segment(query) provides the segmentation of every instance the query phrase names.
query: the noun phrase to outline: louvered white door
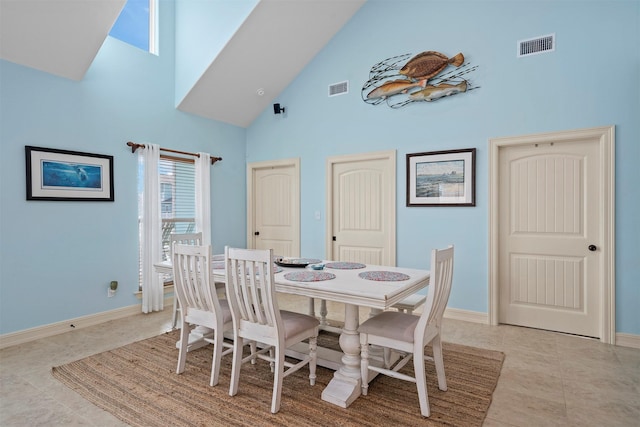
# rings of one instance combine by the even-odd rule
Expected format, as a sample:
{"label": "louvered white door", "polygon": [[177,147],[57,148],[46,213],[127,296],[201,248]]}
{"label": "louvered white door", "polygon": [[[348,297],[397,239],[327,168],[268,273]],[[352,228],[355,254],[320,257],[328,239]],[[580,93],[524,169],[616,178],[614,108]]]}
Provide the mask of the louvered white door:
{"label": "louvered white door", "polygon": [[329,244],[331,251],[327,256],[335,260],[381,265],[395,265],[395,205],[396,201],[395,188],[395,151],[328,158],[329,196],[329,206],[330,224],[328,230],[332,239]]}
{"label": "louvered white door", "polygon": [[250,185],[248,190],[250,203],[248,215],[250,219],[248,242],[248,247],[258,249],[273,249],[275,255],[288,256],[300,256],[299,223],[300,202],[299,197],[299,171],[297,159],[292,163],[288,161],[276,162],[254,163],[249,165],[249,174]]}
{"label": "louvered white door", "polygon": [[600,183],[602,175],[598,158],[598,140],[536,144],[507,147],[501,150],[499,162],[500,174],[499,191],[501,203],[499,213],[499,322],[595,337],[600,336],[600,286],[599,281],[602,252],[599,248],[602,234]]}

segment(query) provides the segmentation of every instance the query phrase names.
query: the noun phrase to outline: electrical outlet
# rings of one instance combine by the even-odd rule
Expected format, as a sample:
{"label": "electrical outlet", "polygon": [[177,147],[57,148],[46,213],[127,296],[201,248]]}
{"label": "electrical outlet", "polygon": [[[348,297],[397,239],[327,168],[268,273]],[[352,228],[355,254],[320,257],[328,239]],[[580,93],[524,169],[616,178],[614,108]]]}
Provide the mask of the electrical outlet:
{"label": "electrical outlet", "polygon": [[108,290],[108,296],[109,298],[114,296],[116,292],[118,286],[118,282],[114,280],[115,281],[111,281]]}

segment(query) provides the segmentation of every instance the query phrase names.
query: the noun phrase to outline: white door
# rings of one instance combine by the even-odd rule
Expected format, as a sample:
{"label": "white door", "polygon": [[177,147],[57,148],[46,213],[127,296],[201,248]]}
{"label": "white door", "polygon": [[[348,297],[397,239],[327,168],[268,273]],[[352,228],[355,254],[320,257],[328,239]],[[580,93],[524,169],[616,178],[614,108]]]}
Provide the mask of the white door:
{"label": "white door", "polygon": [[601,141],[599,137],[586,137],[556,142],[548,135],[543,135],[537,142],[534,136],[524,144],[503,147],[499,150],[497,187],[500,201],[497,220],[498,242],[499,323],[503,323],[601,338],[603,317],[607,308],[601,303],[604,296],[604,261],[611,249],[605,238],[605,203],[608,199],[604,190],[606,164],[601,159]]}
{"label": "white door", "polygon": [[395,233],[396,185],[396,151],[382,152],[327,158],[327,220],[328,226],[327,259],[379,265],[395,265],[396,259]]}
{"label": "white door", "polygon": [[299,164],[299,159],[288,160],[253,163],[248,165],[248,229],[247,244],[248,248],[263,249],[273,249],[275,255],[288,256],[300,256],[300,229]]}

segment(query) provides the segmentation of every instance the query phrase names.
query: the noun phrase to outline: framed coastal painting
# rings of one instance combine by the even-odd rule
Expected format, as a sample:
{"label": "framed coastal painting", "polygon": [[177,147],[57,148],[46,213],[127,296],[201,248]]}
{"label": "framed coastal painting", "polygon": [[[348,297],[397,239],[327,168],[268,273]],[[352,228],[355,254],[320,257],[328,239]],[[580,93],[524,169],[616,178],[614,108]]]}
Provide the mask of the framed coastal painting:
{"label": "framed coastal painting", "polygon": [[407,206],[475,206],[475,148],[454,150],[427,152],[408,154],[406,158],[407,178]]}
{"label": "framed coastal painting", "polygon": [[26,162],[26,200],[61,201],[114,201],[113,160],[113,156],[29,146],[25,146]]}

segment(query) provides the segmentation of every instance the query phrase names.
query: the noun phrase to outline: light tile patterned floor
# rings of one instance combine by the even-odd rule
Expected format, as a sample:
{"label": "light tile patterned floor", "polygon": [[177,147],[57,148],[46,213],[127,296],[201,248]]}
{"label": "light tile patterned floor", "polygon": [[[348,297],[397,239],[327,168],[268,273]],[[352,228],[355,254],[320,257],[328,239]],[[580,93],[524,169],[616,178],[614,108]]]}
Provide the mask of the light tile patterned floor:
{"label": "light tile patterned floor", "polygon": [[[445,319],[443,340],[456,343],[497,350],[505,352],[506,359],[484,426],[588,426],[625,427],[640,426],[640,350],[601,344],[597,341],[550,332],[507,326],[495,327]],[[50,376],[51,367],[165,332],[170,328],[171,307],[163,312],[146,315],[141,314],[0,350],[0,427],[43,426],[124,426],[119,420],[88,402]],[[293,296],[280,297],[280,307],[305,312],[308,306],[307,299]],[[329,318],[338,321],[342,319],[343,305],[328,303]],[[361,309],[361,319],[368,317],[369,309]]]}

